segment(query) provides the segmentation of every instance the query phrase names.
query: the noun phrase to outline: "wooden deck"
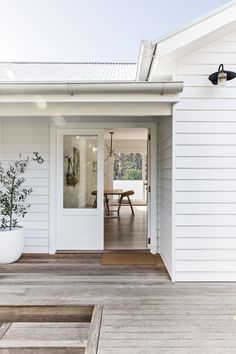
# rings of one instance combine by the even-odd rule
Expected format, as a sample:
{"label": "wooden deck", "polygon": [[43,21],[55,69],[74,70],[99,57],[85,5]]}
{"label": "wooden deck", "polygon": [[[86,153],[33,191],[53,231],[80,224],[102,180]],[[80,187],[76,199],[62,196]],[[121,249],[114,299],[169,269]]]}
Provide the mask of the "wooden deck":
{"label": "wooden deck", "polygon": [[[227,354],[236,353],[236,284],[218,283],[186,283],[172,284],[161,261],[157,262],[157,266],[101,266],[101,255],[77,255],[67,254],[52,256],[24,256],[22,260],[16,264],[0,266],[0,305],[100,305],[102,313],[101,325],[98,331],[99,339],[97,354],[216,354]],[[71,339],[72,332],[67,328],[64,333]],[[76,353],[67,351],[57,351],[57,353]],[[32,335],[37,337],[37,333],[32,329]],[[8,353],[0,350],[1,354]],[[12,339],[10,331],[8,337]]]}

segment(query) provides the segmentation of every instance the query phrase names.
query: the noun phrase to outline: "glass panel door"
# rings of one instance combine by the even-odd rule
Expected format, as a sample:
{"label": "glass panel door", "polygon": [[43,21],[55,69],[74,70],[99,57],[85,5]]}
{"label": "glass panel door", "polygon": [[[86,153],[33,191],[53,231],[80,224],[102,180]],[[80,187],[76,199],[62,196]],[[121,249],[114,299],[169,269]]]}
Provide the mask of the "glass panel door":
{"label": "glass panel door", "polygon": [[103,185],[104,165],[103,130],[85,129],[67,129],[58,131],[57,178],[58,191],[57,204],[58,229],[57,236],[57,250],[102,250],[103,248]]}
{"label": "glass panel door", "polygon": [[98,136],[70,135],[64,135],[63,143],[64,165],[64,174],[63,206],[65,209],[84,208],[92,208],[97,206],[94,203],[94,197],[93,192],[97,190],[97,164],[98,142]]}

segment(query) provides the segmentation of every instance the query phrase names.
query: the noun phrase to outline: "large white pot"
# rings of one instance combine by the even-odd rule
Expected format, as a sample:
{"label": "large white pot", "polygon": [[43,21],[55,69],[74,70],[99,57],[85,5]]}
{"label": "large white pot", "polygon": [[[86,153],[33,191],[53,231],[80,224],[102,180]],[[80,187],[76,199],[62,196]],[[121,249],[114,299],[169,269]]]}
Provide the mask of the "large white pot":
{"label": "large white pot", "polygon": [[12,263],[18,260],[21,256],[23,251],[24,245],[24,232],[23,227],[18,227],[16,228],[11,230],[11,231],[8,229],[4,230],[0,229],[0,264],[3,264]]}

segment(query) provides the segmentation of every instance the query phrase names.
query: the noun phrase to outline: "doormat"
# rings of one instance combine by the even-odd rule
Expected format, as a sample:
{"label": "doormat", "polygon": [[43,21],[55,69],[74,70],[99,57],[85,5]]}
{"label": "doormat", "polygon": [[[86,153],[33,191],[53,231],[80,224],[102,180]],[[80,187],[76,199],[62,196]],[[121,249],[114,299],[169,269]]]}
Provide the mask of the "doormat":
{"label": "doormat", "polygon": [[100,327],[102,312],[102,306],[98,305],[94,306],[85,306],[81,305],[75,306],[0,306],[0,353],[13,354],[73,354],[96,353],[100,331]]}
{"label": "doormat", "polygon": [[115,253],[104,253],[100,263],[103,265],[152,265],[156,265],[157,260],[155,256],[149,253],[138,253],[140,252],[134,253],[117,252]]}

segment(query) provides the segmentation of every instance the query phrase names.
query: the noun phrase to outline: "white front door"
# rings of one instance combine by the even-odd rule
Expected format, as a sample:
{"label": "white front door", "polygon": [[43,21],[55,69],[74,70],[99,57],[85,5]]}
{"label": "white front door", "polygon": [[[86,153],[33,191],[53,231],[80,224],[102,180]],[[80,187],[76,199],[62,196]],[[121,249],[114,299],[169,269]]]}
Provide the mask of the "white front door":
{"label": "white front door", "polygon": [[57,250],[104,250],[104,209],[103,205],[104,177],[104,133],[103,129],[65,129],[58,130],[57,141]]}

